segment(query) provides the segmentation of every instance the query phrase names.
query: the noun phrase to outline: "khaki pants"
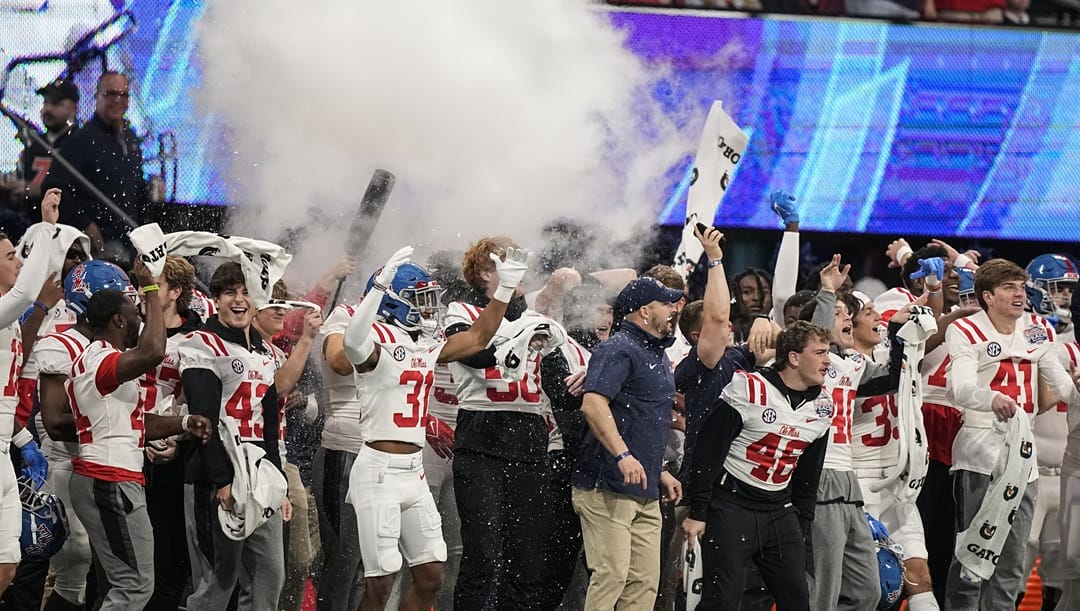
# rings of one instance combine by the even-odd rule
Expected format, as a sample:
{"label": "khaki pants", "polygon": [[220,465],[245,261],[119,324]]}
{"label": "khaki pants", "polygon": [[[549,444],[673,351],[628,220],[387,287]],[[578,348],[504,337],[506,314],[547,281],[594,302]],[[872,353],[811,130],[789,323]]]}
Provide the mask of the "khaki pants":
{"label": "khaki pants", "polygon": [[310,567],[318,551],[319,542],[317,509],[311,492],[304,487],[297,467],[289,462],[283,464],[288,485],[288,496],[293,506],[293,514],[288,531],[288,541],[286,551],[288,558],[285,586],[280,601],[280,608],[284,611],[300,611],[303,600],[305,583],[310,573]]}
{"label": "khaki pants", "polygon": [[574,487],[572,491],[573,506],[581,521],[586,563],[591,574],[586,598],[585,611],[609,611],[617,605],[620,611],[652,610],[655,603],[660,576],[661,511],[658,500],[646,500],[603,490],[590,490]]}

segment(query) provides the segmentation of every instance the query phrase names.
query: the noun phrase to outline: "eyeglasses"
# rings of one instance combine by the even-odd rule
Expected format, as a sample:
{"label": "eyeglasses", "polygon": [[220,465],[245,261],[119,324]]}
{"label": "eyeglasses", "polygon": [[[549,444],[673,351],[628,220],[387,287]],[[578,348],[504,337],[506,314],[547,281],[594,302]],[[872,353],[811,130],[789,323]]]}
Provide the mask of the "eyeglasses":
{"label": "eyeglasses", "polygon": [[111,99],[120,98],[130,98],[130,92],[127,90],[117,90],[113,89],[102,92],[102,95],[106,97]]}

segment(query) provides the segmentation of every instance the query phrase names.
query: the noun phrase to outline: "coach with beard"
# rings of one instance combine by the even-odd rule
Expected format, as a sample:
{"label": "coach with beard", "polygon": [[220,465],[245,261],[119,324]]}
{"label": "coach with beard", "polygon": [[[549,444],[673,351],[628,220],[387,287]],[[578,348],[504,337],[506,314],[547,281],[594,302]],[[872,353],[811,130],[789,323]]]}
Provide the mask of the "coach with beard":
{"label": "coach with beard", "polygon": [[623,318],[618,331],[608,340],[595,346],[586,375],[582,408],[589,425],[571,482],[573,505],[581,520],[587,565],[591,575],[585,605],[586,610],[651,610],[654,606],[660,574],[661,510],[659,504],[662,489],[664,502],[677,502],[681,496],[680,482],[661,468],[675,394],[672,365],[664,350],[673,343],[677,306],[684,293],[669,288],[652,278],[643,277],[631,281],[615,298],[616,319]]}

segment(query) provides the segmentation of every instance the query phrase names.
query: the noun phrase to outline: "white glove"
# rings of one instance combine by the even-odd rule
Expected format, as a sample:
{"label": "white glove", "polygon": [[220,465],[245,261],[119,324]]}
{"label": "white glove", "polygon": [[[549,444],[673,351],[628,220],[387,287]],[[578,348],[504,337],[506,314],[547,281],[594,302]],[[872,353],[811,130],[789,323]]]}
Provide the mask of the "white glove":
{"label": "white glove", "polygon": [[506,303],[512,298],[515,291],[522,281],[527,270],[530,253],[527,249],[519,249],[507,248],[504,259],[493,253],[488,254],[494,262],[496,270],[499,276],[499,286],[494,293],[493,298]]}
{"label": "white glove", "polygon": [[401,265],[409,262],[414,250],[412,246],[405,246],[394,253],[387,261],[377,272],[374,281],[374,288],[384,290],[389,287],[395,276],[397,271]]}

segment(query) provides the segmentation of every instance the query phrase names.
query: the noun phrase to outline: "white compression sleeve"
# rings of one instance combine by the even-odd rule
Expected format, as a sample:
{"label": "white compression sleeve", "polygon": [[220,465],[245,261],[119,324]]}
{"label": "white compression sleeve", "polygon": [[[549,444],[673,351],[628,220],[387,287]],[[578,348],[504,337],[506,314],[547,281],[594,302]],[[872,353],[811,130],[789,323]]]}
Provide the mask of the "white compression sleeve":
{"label": "white compression sleeve", "polygon": [[774,321],[782,327],[784,326],[784,309],[787,299],[795,293],[798,277],[800,240],[799,232],[785,231],[779,249],[773,277],[773,306],[772,317]]}
{"label": "white compression sleeve", "polygon": [[375,348],[375,343],[372,337],[372,325],[375,321],[379,305],[386,291],[373,287],[363,298],[352,316],[343,336],[343,349],[349,361],[355,365],[360,365],[368,360]]}
{"label": "white compression sleeve", "polygon": [[14,287],[0,298],[0,328],[6,327],[15,321],[32,306],[50,272],[50,256],[56,234],[56,226],[48,223],[40,223],[31,227],[22,242],[32,244],[33,246],[20,271]]}

